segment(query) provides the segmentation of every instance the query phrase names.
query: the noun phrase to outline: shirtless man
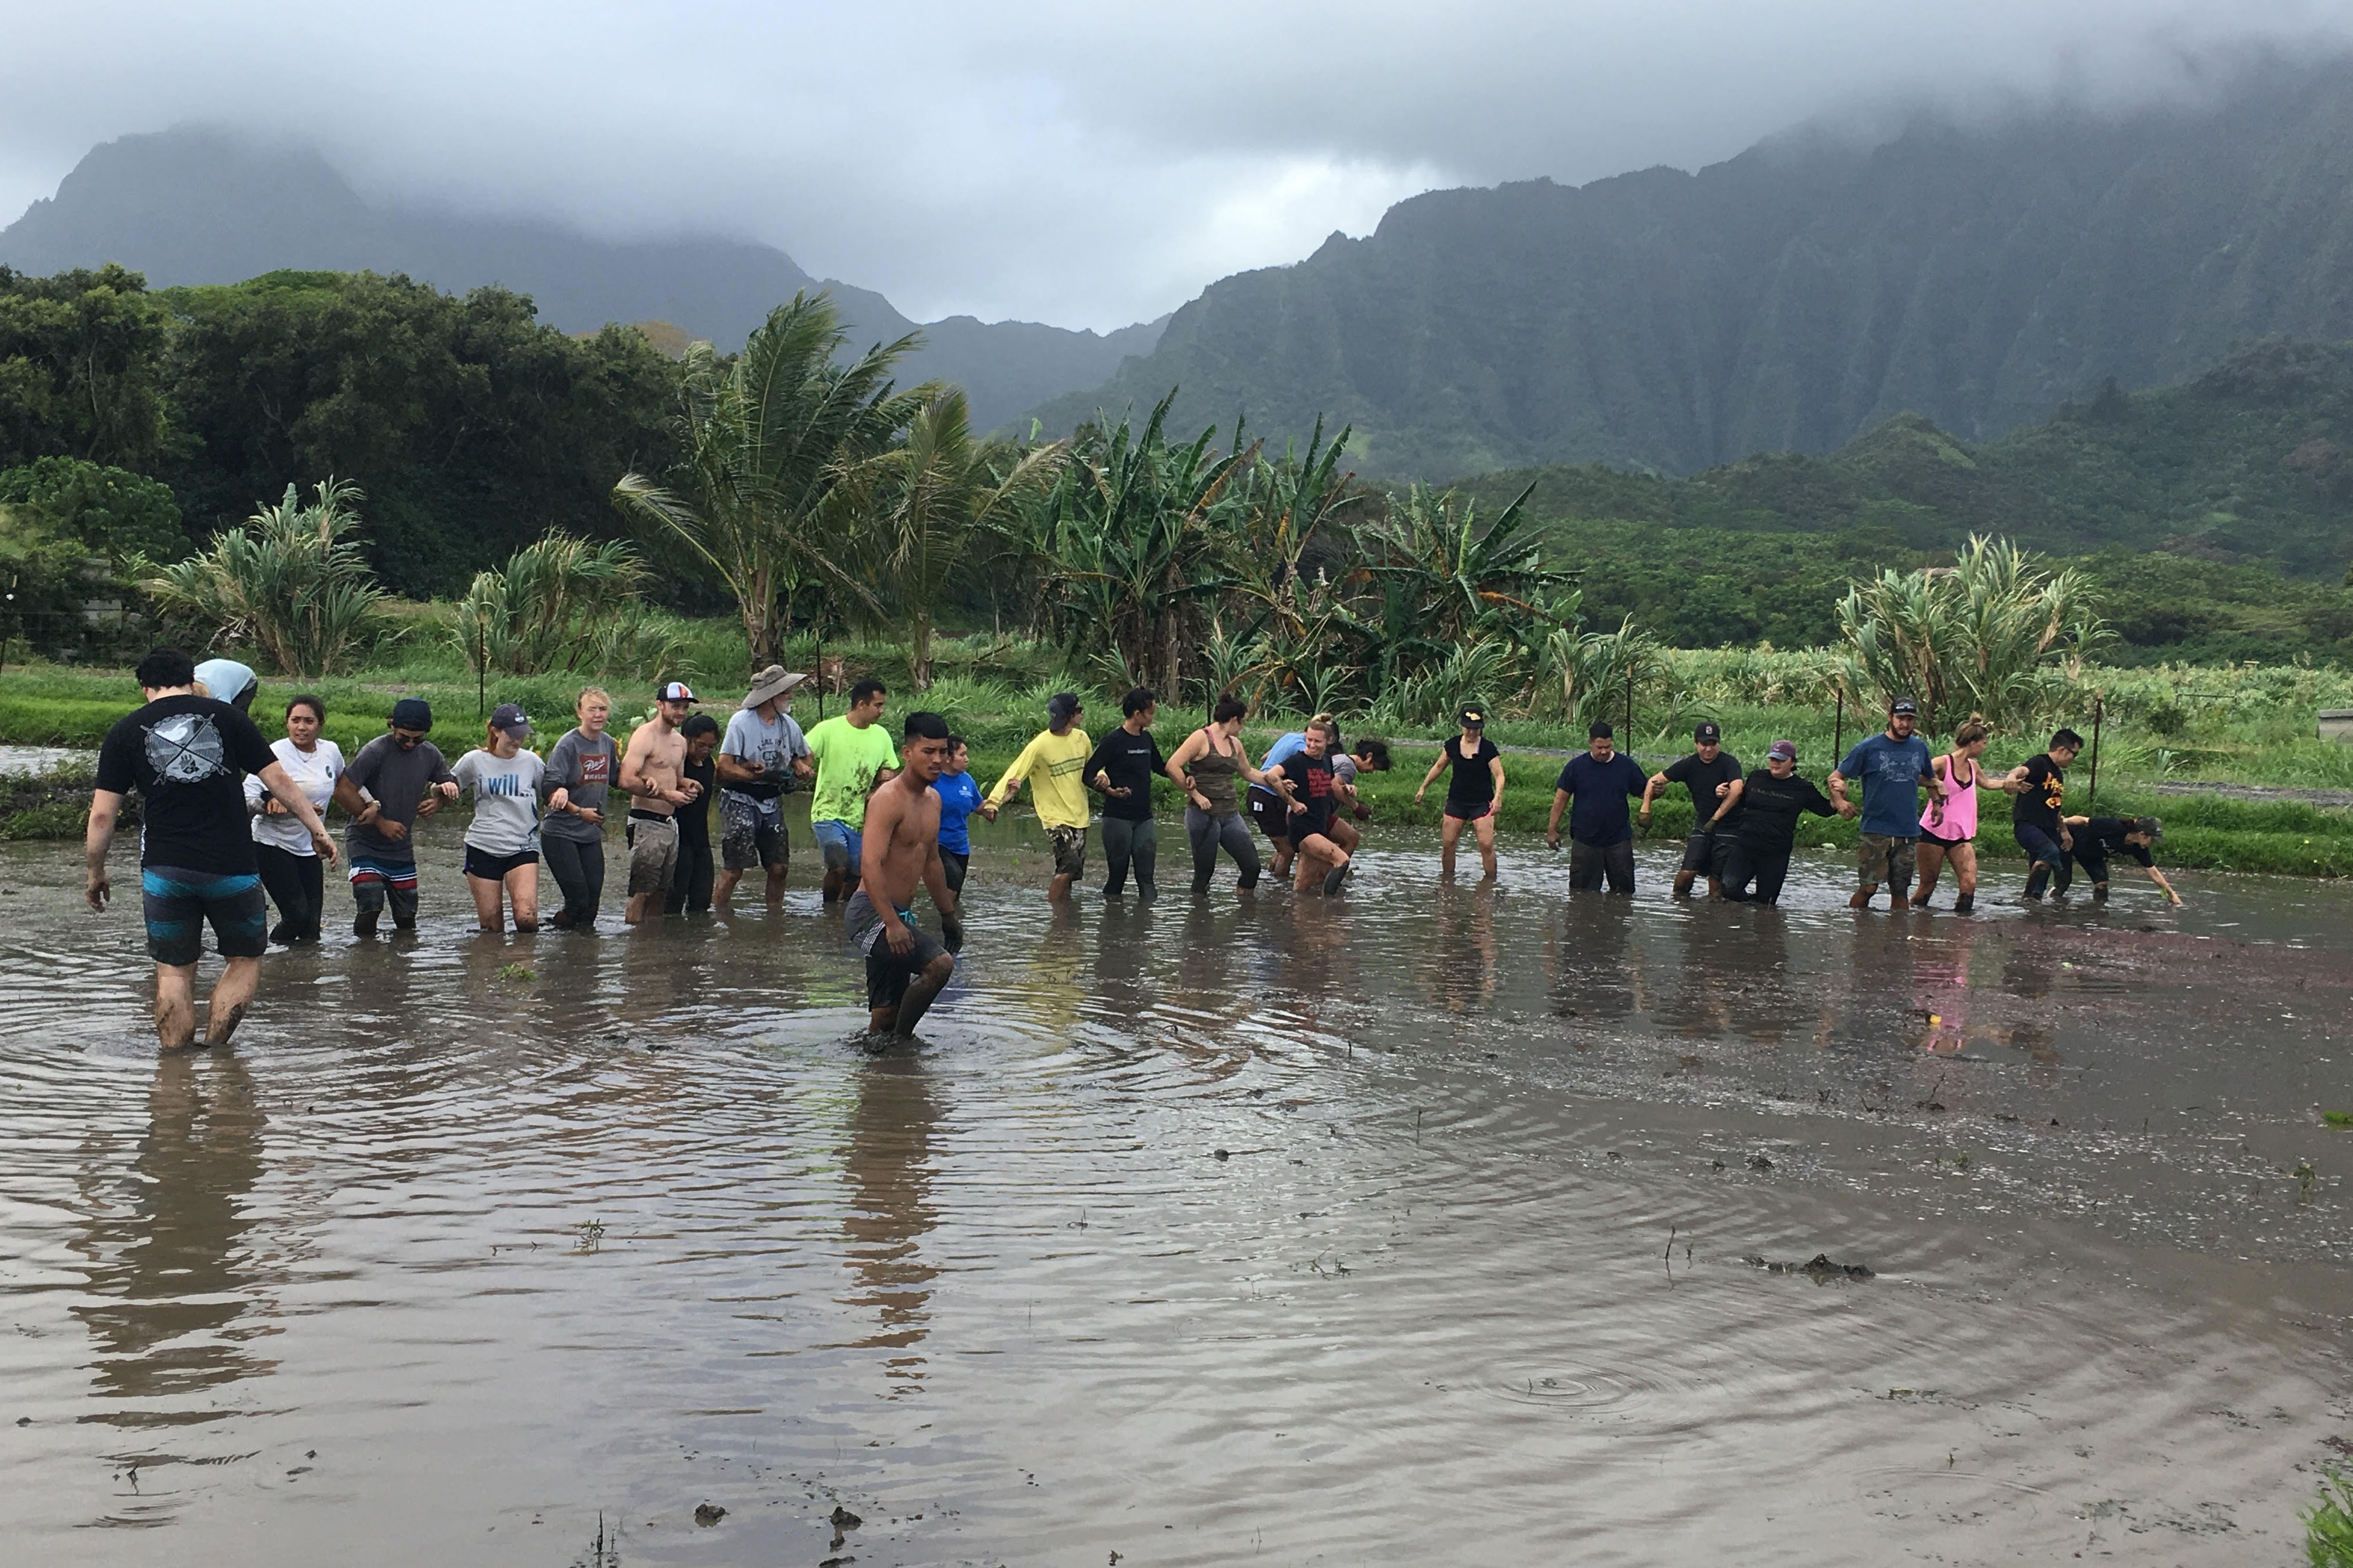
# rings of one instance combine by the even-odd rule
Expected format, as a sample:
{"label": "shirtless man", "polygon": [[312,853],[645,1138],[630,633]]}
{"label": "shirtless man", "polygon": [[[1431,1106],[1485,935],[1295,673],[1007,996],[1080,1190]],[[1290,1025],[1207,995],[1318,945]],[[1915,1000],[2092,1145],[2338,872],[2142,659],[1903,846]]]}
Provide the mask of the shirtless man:
{"label": "shirtless man", "polygon": [[918,881],[929,891],[949,943],[961,945],[961,922],[937,846],[942,801],[934,787],[947,761],[949,733],[944,718],[918,710],[905,719],[900,771],[868,799],[862,832],[860,882],[845,907],[845,923],[851,940],[866,955],[871,1033],[908,1037],[952,974],[956,962],[948,948],[913,924],[912,902]]}
{"label": "shirtless man", "polygon": [[684,776],[685,742],[678,728],[691,713],[695,698],[684,683],[672,681],[659,688],[654,718],[633,732],[620,765],[618,784],[632,800],[626,829],[630,852],[627,923],[635,925],[666,899],[679,854],[679,828],[672,817],[676,808],[697,799],[701,785]]}

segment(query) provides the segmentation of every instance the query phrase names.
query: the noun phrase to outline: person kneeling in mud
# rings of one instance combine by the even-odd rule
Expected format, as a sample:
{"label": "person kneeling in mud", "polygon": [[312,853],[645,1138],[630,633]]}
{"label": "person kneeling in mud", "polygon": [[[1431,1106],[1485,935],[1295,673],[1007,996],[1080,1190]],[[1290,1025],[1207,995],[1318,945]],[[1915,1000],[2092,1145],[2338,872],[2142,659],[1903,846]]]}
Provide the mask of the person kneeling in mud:
{"label": "person kneeling in mud", "polygon": [[2161,819],[2149,816],[2128,818],[2073,816],[2063,819],[2072,839],[2070,854],[2092,884],[2095,902],[2105,902],[2109,896],[2108,859],[2113,856],[2135,859],[2176,908],[2184,901],[2163,873],[2155,866],[2150,848],[2163,837]]}
{"label": "person kneeling in mud", "polygon": [[[866,954],[871,1031],[907,1038],[954,973],[955,961],[948,947],[961,945],[962,932],[955,895],[949,888],[938,845],[942,805],[934,784],[944,768],[950,747],[946,721],[934,712],[916,711],[906,718],[898,774],[876,789],[865,805],[860,883],[844,910],[849,940]],[[911,904],[919,881],[933,898],[948,946],[923,931],[913,921]]]}

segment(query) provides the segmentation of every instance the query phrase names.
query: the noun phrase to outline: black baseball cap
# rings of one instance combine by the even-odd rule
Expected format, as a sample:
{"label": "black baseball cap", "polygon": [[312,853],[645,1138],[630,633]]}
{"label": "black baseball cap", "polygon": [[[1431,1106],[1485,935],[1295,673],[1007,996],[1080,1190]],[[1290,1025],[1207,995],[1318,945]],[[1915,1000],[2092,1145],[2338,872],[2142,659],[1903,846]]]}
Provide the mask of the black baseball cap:
{"label": "black baseball cap", "polygon": [[1694,741],[1698,743],[1720,742],[1722,733],[1719,727],[1715,721],[1701,721],[1694,730]]}
{"label": "black baseball cap", "polygon": [[1483,710],[1474,706],[1462,708],[1458,715],[1458,723],[1461,728],[1482,728],[1484,721]]}
{"label": "black baseball cap", "polygon": [[524,709],[515,703],[504,703],[498,706],[491,716],[490,724],[519,741],[528,738],[533,731],[533,727]]}
{"label": "black baseball cap", "polygon": [[1898,698],[1890,704],[1889,712],[1891,716],[1905,715],[1917,717],[1918,710],[1915,701],[1908,698]]}
{"label": "black baseball cap", "polygon": [[434,724],[429,702],[420,698],[403,698],[395,702],[389,720],[389,727],[428,732]]}

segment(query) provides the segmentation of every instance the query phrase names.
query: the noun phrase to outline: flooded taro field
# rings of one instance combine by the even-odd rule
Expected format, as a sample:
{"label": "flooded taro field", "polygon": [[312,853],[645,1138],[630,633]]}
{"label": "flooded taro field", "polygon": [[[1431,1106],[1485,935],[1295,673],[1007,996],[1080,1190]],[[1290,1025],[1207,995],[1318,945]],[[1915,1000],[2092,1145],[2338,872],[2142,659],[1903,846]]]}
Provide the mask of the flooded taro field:
{"label": "flooded taro field", "polygon": [[69,846],[1,850],[0,1537],[20,1563],[1000,1564],[2297,1563],[2317,1467],[2353,1451],[2353,1242],[2345,1175],[2353,1145],[2320,1111],[2353,1108],[2353,897],[2337,885],[2189,875],[2180,912],[2126,879],[2112,907],[2019,908],[2002,872],[1978,915],[1849,913],[1843,861],[1802,858],[1780,910],[1669,900],[1675,846],[1645,847],[1638,900],[1568,893],[1565,858],[1507,838],[1500,886],[1437,886],[1434,837],[1379,828],[1347,895],[1186,898],[1180,856],[1163,851],[1164,898],[1048,912],[1036,828],[1004,827],[975,857],[963,968],[914,1047],[864,1049],[862,969],[818,906],[804,847],[786,909],[623,931],[614,889],[597,936],[475,934],[448,831],[427,845],[425,931],[364,945],[334,929],[321,950],[273,954],[234,1051],[158,1061],[135,901],[90,915]]}

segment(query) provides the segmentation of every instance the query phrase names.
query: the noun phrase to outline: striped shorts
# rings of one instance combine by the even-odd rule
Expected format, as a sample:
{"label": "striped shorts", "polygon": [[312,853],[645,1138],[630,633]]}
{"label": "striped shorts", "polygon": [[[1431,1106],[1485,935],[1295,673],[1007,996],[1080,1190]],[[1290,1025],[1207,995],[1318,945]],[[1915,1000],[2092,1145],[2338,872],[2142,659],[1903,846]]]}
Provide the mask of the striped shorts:
{"label": "striped shorts", "polygon": [[226,958],[259,958],[266,951],[267,903],[259,877],[255,874],[228,875],[163,867],[148,867],[142,873],[142,908],[151,958],[159,965],[177,967],[196,964],[200,956],[203,924],[209,920],[219,952]]}

